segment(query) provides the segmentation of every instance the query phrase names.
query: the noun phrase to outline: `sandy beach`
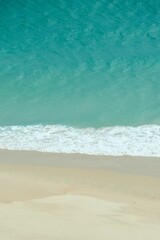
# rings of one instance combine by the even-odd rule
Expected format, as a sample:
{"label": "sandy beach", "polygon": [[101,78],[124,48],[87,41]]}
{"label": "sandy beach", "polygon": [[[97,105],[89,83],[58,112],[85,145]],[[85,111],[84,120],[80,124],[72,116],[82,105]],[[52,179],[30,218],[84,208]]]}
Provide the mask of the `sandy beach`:
{"label": "sandy beach", "polygon": [[0,150],[0,238],[4,240],[28,240],[32,239],[43,240],[99,240],[116,240],[120,239],[127,240],[160,240],[160,158],[130,157],[125,156],[121,157],[97,156],[74,154],[58,154],[23,151],[14,151]]}

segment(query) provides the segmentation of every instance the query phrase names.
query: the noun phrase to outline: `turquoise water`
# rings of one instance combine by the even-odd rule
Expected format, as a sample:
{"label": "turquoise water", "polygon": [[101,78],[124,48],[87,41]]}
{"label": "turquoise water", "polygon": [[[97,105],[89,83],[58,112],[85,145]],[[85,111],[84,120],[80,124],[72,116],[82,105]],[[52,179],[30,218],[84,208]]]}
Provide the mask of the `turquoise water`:
{"label": "turquoise water", "polygon": [[107,1],[101,0],[73,0],[9,0],[1,2],[0,9],[0,148],[33,150],[59,152],[75,152],[95,154],[160,156],[160,27],[160,1],[130,0],[126,1],[120,0]]}
{"label": "turquoise water", "polygon": [[113,1],[93,0],[72,1],[38,0],[11,0],[1,2],[0,11],[0,126],[11,125],[56,124],[61,124],[79,127],[127,126],[135,126],[147,124],[160,124],[160,118],[160,1],[136,1],[131,0],[127,1],[117,0]]}

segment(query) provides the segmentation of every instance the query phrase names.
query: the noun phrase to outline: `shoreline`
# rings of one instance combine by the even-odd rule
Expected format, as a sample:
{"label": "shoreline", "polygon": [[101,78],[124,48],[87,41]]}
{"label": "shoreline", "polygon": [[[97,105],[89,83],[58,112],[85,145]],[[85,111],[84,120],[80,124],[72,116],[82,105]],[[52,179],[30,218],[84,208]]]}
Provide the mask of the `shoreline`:
{"label": "shoreline", "polygon": [[49,240],[53,239],[60,240],[82,240],[99,239],[104,240],[108,239],[113,240],[118,240],[122,235],[124,240],[144,240],[148,239],[159,240],[160,236],[160,177],[159,158],[133,157],[123,156],[125,157],[98,156],[75,154],[61,154],[24,151],[20,151],[0,150],[0,232],[3,240],[19,240],[24,239],[28,240],[33,238]]}
{"label": "shoreline", "polygon": [[45,165],[55,167],[63,167],[67,168],[71,167],[76,168],[83,168],[100,169],[124,173],[140,175],[145,175],[160,178],[160,157],[128,156],[114,156],[98,155],[94,155],[75,153],[52,153],[36,151],[16,150],[6,150],[0,149],[0,163],[17,164]]}

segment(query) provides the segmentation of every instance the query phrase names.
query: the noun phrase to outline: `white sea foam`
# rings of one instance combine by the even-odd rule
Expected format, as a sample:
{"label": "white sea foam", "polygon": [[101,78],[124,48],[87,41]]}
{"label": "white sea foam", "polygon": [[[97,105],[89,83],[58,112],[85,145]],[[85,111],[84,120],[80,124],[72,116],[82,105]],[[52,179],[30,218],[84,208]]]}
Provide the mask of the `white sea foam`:
{"label": "white sea foam", "polygon": [[22,126],[0,127],[0,148],[14,150],[34,150],[46,152],[79,153],[93,154],[100,155],[123,155],[146,156],[160,156],[160,125],[149,125],[137,127],[109,127],[97,129],[91,128],[79,129],[66,126],[56,125],[37,125],[33,126]]}

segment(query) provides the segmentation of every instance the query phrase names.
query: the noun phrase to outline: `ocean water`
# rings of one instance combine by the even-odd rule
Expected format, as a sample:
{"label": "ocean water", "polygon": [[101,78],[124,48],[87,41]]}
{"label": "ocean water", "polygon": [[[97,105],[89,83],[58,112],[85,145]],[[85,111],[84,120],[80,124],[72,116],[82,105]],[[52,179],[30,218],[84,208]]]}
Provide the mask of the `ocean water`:
{"label": "ocean water", "polygon": [[94,154],[160,156],[160,1],[144,0],[130,0],[126,1],[118,0],[107,1],[98,0],[56,0],[8,0],[1,2],[0,7],[0,148],[15,149],[21,149],[57,152],[76,152]]}

